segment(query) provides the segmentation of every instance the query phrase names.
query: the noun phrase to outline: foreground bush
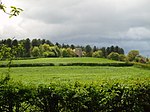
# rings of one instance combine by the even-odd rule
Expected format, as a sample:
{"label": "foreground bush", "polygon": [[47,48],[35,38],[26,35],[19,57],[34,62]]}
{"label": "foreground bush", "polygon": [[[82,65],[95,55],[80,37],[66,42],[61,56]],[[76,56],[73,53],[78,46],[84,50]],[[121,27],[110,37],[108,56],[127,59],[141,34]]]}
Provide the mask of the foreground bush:
{"label": "foreground bush", "polygon": [[87,84],[89,85],[84,84],[84,85],[76,82],[75,84],[51,84],[46,86],[42,85],[37,86],[39,87],[27,86],[23,85],[19,83],[13,83],[12,81],[8,81],[10,80],[6,78],[0,81],[0,111],[3,112],[3,111],[8,112],[24,112],[22,111],[31,112],[85,112],[149,112],[150,110],[150,85],[148,82],[135,84],[131,85],[125,85],[117,83],[111,84],[105,83],[100,85],[98,84]]}

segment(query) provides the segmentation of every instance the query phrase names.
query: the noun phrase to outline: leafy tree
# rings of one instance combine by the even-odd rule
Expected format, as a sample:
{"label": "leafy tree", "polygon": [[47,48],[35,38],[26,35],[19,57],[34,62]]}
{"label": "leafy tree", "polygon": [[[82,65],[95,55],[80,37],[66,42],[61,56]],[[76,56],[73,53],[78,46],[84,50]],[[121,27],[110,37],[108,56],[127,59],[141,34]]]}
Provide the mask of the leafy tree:
{"label": "leafy tree", "polygon": [[127,56],[129,61],[134,61],[135,57],[139,55],[139,51],[137,50],[133,50],[129,51],[129,52]]}
{"label": "leafy tree", "polygon": [[58,46],[54,46],[55,52],[56,57],[61,57],[62,56],[62,52]]}
{"label": "leafy tree", "polygon": [[50,45],[48,44],[44,44],[42,45],[43,49],[42,47],[43,51],[43,52],[50,51]]}
{"label": "leafy tree", "polygon": [[57,41],[55,45],[59,47],[57,48],[61,48],[62,47],[61,44],[60,45]]}
{"label": "leafy tree", "polygon": [[6,11],[7,7],[1,2],[1,0],[0,1],[0,9],[3,10],[4,13],[8,14],[10,18],[14,16],[18,16],[20,13],[21,11],[22,13],[23,9],[15,7],[16,6],[10,6],[11,9],[10,12],[8,12]]}
{"label": "leafy tree", "polygon": [[47,40],[46,39],[46,44],[51,45],[49,46],[54,46],[54,45],[51,41]]}
{"label": "leafy tree", "polygon": [[73,43],[70,47],[71,49],[75,49],[75,45],[74,47]]}
{"label": "leafy tree", "polygon": [[124,52],[123,48],[119,48],[118,51],[119,54],[124,54]]}
{"label": "leafy tree", "polygon": [[71,48],[67,48],[67,51],[69,55],[69,57],[75,57],[76,55],[76,54]]}
{"label": "leafy tree", "polygon": [[68,53],[67,49],[63,48],[62,51],[62,56],[65,57],[69,57],[69,53]]}
{"label": "leafy tree", "polygon": [[62,51],[62,56],[65,57],[75,57],[76,55],[74,51],[70,48],[65,49],[67,48],[63,48]]}
{"label": "leafy tree", "polygon": [[47,57],[48,57],[49,53],[48,55],[48,52],[44,52],[43,51],[42,56]]}
{"label": "leafy tree", "polygon": [[30,57],[30,50],[31,46],[30,39],[28,37],[25,41],[24,45],[25,51],[25,55],[26,57]]}
{"label": "leafy tree", "polygon": [[67,44],[64,44],[63,42],[62,47],[63,48],[68,48],[71,47]]}
{"label": "leafy tree", "polygon": [[92,57],[101,58],[103,57],[103,52],[100,50],[93,52]]}
{"label": "leafy tree", "polygon": [[39,46],[40,44],[38,40],[37,39],[33,39],[31,43],[32,47]]}
{"label": "leafy tree", "polygon": [[111,52],[111,51],[110,47],[107,47],[106,52],[106,56],[108,56]]}
{"label": "leafy tree", "polygon": [[96,46],[93,47],[93,52],[97,51],[98,50]]}
{"label": "leafy tree", "polygon": [[24,55],[25,50],[22,44],[18,44],[17,48],[15,45],[16,49],[17,53],[16,52],[16,57],[23,57]]}
{"label": "leafy tree", "polygon": [[16,46],[17,47],[18,46],[18,42],[16,38],[15,40],[12,41],[12,46]]}
{"label": "leafy tree", "polygon": [[105,57],[106,59],[107,55],[107,52],[105,47],[103,47],[100,49],[103,53],[103,57]]}
{"label": "leafy tree", "polygon": [[108,55],[108,59],[116,60],[119,61],[119,54],[115,52],[112,52]]}
{"label": "leafy tree", "polygon": [[40,44],[45,44],[46,42],[45,38],[44,40],[43,38],[41,42],[43,42]]}
{"label": "leafy tree", "polygon": [[115,48],[116,47],[112,46],[110,48],[110,53],[113,52],[115,52]]}
{"label": "leafy tree", "polygon": [[86,56],[91,57],[92,55],[92,49],[90,45],[87,45],[85,48]]}
{"label": "leafy tree", "polygon": [[123,54],[119,54],[119,60],[122,61],[127,61],[127,59],[125,55]]}
{"label": "leafy tree", "polygon": [[9,37],[6,41],[6,45],[9,47],[13,46],[12,45],[12,41]]}
{"label": "leafy tree", "polygon": [[48,57],[56,57],[55,53],[53,52],[48,52]]}
{"label": "leafy tree", "polygon": [[10,52],[11,52],[11,48],[6,46],[7,45],[3,45],[1,46],[0,47],[0,60],[1,60],[9,59],[11,57]]}
{"label": "leafy tree", "polygon": [[39,57],[40,55],[40,49],[36,46],[32,48],[34,49],[31,50],[31,55],[34,57]]}

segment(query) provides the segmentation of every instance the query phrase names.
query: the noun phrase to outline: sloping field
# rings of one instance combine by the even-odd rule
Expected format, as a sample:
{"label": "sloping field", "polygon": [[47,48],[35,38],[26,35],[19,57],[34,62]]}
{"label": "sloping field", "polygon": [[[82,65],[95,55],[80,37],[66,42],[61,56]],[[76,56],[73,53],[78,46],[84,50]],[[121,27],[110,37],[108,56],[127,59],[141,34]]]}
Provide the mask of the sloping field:
{"label": "sloping field", "polygon": [[[110,60],[103,58],[90,58],[85,57],[81,58],[39,58],[35,59],[21,60],[14,60],[13,59],[12,64],[26,64],[41,63],[52,63],[57,64],[62,63],[66,64],[64,63],[120,63],[122,62],[111,60]],[[6,64],[9,62],[7,61],[0,61],[0,64]]]}

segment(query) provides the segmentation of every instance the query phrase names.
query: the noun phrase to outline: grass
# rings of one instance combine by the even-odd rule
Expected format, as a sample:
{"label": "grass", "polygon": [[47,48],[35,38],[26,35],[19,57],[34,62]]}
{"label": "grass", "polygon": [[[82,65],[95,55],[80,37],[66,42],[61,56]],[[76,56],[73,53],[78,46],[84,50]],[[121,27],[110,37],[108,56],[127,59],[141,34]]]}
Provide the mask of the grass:
{"label": "grass", "polygon": [[[22,81],[23,83],[42,84],[48,84],[52,82],[62,83],[66,83],[67,82],[72,83],[78,81],[83,83],[100,82],[108,81],[109,82],[113,82],[120,81],[124,83],[129,83],[133,82],[140,81],[150,80],[150,72],[148,69],[144,69],[133,67],[118,67],[98,66],[48,66],[42,67],[12,67],[10,73],[12,78],[16,81]],[[42,58],[26,60],[13,60],[14,65],[15,64],[24,64],[43,63],[53,63],[57,65],[57,64],[64,63],[62,64],[71,63],[123,63],[121,62],[115,61],[102,58],[89,58],[83,57],[85,58]],[[0,74],[5,74],[8,70],[8,68],[0,68]],[[5,64],[8,62],[6,61],[0,61],[0,64]]]}
{"label": "grass", "polygon": [[[25,64],[40,63],[53,63],[57,65],[57,64],[64,63],[64,64],[69,63],[82,63],[80,62],[85,63],[121,63],[118,61],[110,60],[103,58],[96,58],[84,57],[82,58],[39,58],[35,59],[23,60],[14,60],[13,59],[12,64]],[[5,61],[0,61],[0,64],[6,64],[9,62]]]}
{"label": "grass", "polygon": [[[53,66],[49,67],[27,67],[11,68],[11,72],[10,73],[12,78],[16,81],[22,81],[23,83],[40,84],[48,84],[52,82],[63,83],[72,83],[78,81],[84,83],[98,82],[102,82],[106,81],[111,82],[120,81],[124,83],[129,83],[133,82],[140,81],[150,80],[150,71],[145,69],[141,69],[133,67],[102,67],[94,66],[96,67],[82,66]],[[7,70],[7,68],[0,68],[0,74],[5,74],[5,73]]]}

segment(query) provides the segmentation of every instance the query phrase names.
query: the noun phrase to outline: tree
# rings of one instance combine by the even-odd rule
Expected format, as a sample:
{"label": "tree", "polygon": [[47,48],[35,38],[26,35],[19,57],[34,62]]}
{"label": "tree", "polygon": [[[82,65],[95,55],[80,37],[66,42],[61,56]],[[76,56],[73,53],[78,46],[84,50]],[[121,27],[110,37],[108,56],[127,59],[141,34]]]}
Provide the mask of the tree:
{"label": "tree", "polygon": [[139,54],[139,51],[137,50],[131,50],[128,54],[127,56],[129,61],[134,61],[136,56],[140,55]]}
{"label": "tree", "polygon": [[54,46],[56,53],[55,53],[57,57],[61,57],[62,55],[61,49],[57,46]]}
{"label": "tree", "polygon": [[113,52],[115,52],[115,48],[116,47],[112,46],[110,48],[110,53]]}
{"label": "tree", "polygon": [[101,58],[103,57],[103,52],[101,50],[97,50],[99,51],[96,51],[92,53],[92,57]]}
{"label": "tree", "polygon": [[63,48],[62,51],[62,56],[65,57],[69,57],[69,53],[68,53],[67,49]]}
{"label": "tree", "polygon": [[76,54],[71,48],[67,48],[67,51],[69,55],[69,57],[75,57],[76,55]]}
{"label": "tree", "polygon": [[21,11],[22,13],[23,9],[15,7],[16,6],[10,6],[11,9],[10,12],[8,12],[6,11],[7,7],[1,2],[1,0],[0,1],[0,9],[3,10],[4,13],[8,14],[10,18],[14,16],[18,16],[20,13]]}
{"label": "tree", "polygon": [[124,54],[124,49],[123,48],[119,48],[118,51],[119,54]]}
{"label": "tree", "polygon": [[16,57],[23,57],[24,55],[25,50],[22,44],[18,44],[18,46],[17,47],[15,46],[17,48],[17,52]]}
{"label": "tree", "polygon": [[30,50],[31,46],[30,39],[28,37],[25,41],[24,45],[25,51],[25,55],[26,57],[30,57]]}
{"label": "tree", "polygon": [[125,55],[123,54],[119,54],[119,60],[122,61],[127,61],[127,59]]}
{"label": "tree", "polygon": [[59,47],[60,49],[62,47],[57,41],[55,45]]}
{"label": "tree", "polygon": [[46,40],[46,44],[51,45],[49,46],[54,46],[52,42],[48,40]]}
{"label": "tree", "polygon": [[5,45],[1,45],[3,46],[0,46],[0,60],[10,59],[11,57],[11,53],[10,55],[11,49],[11,48]]}
{"label": "tree", "polygon": [[116,60],[119,61],[119,54],[115,52],[112,52],[108,55],[108,59]]}
{"label": "tree", "polygon": [[85,48],[86,56],[91,57],[92,55],[92,49],[90,45],[87,45]]}
{"label": "tree", "polygon": [[73,43],[70,47],[71,49],[75,49],[75,45],[74,47]]}
{"label": "tree", "polygon": [[101,50],[103,53],[103,57],[105,57],[106,59],[107,55],[107,52],[105,47],[102,47]]}
{"label": "tree", "polygon": [[32,45],[32,47],[39,46],[40,44],[39,40],[35,39],[33,39],[31,43]]}
{"label": "tree", "polygon": [[39,57],[40,55],[40,50],[36,45],[31,51],[31,55],[34,57]]}
{"label": "tree", "polygon": [[6,45],[9,47],[13,46],[12,45],[12,41],[9,37],[6,41]]}
{"label": "tree", "polygon": [[93,52],[97,51],[97,47],[95,45],[93,48]]}
{"label": "tree", "polygon": [[43,51],[43,52],[50,51],[50,45],[48,44],[44,44],[42,45],[43,49],[42,47]]}
{"label": "tree", "polygon": [[17,47],[18,46],[18,42],[16,38],[15,40],[12,41],[12,46],[16,46]]}

